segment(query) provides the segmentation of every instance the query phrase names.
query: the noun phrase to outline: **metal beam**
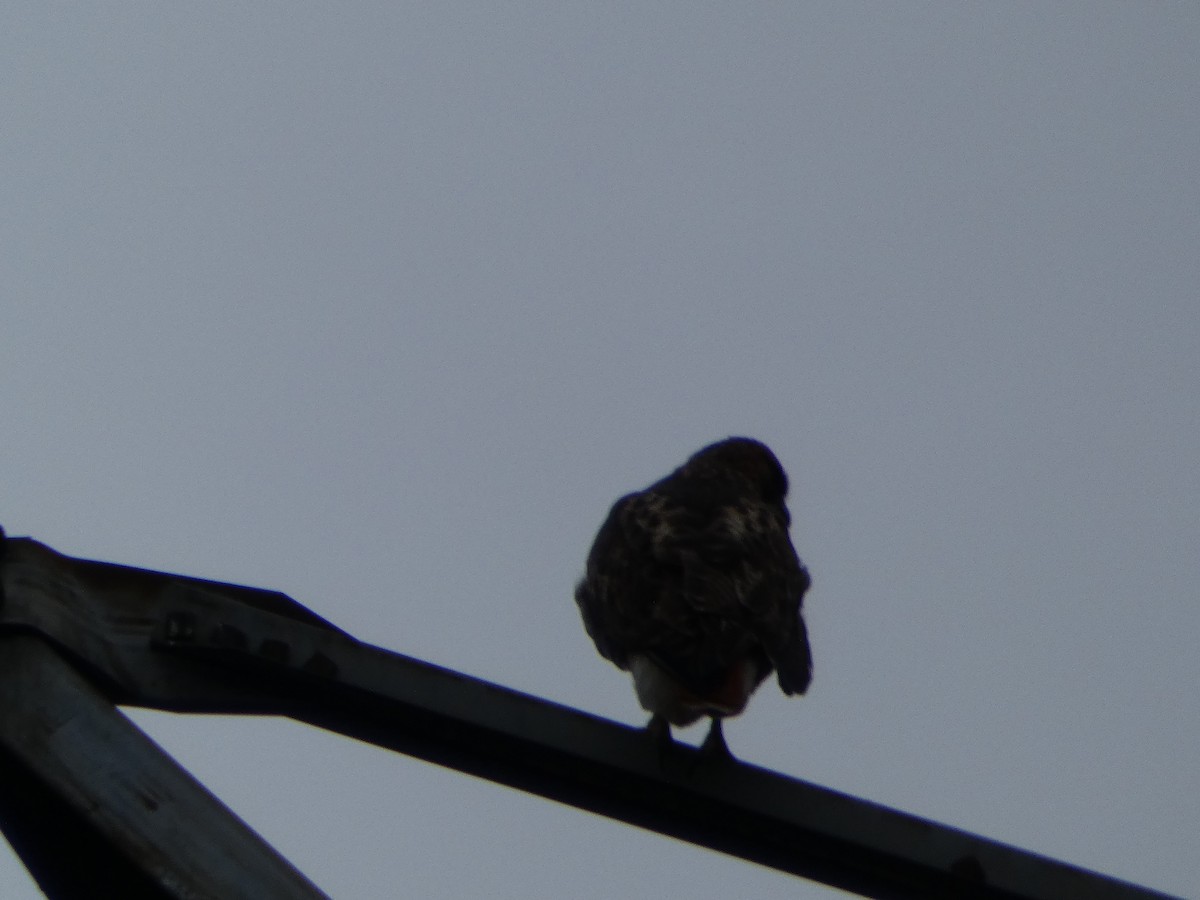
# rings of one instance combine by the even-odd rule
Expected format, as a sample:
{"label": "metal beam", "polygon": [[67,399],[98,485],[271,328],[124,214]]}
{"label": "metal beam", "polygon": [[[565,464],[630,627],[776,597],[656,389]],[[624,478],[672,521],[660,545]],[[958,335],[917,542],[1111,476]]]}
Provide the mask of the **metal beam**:
{"label": "metal beam", "polygon": [[8,540],[0,628],[29,630],[53,642],[120,702],[177,710],[285,715],[330,730],[836,887],[879,898],[988,898],[1145,900],[1166,895],[744,763],[713,764],[682,745],[665,754],[644,732],[359,642],[281,594],[64,557],[31,540]]}
{"label": "metal beam", "polygon": [[325,900],[329,899],[138,729],[45,642],[29,635],[0,636],[0,823],[46,895],[56,898],[120,897],[142,899],[218,897],[245,900]]}

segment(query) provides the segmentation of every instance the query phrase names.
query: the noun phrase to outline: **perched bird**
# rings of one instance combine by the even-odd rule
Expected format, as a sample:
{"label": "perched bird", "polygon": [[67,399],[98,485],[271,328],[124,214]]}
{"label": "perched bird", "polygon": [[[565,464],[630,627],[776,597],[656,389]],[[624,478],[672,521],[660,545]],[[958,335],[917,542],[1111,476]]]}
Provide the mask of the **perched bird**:
{"label": "perched bird", "polygon": [[669,744],[671,725],[686,726],[707,715],[713,721],[702,749],[713,755],[730,755],[721,732],[721,719],[741,714],[755,688],[774,671],[785,695],[803,694],[811,681],[811,654],[800,606],[811,581],[790,540],[786,473],[772,451],[758,440],[734,436],[703,448],[666,478],[617,500],[596,536],[575,595],[586,628],[601,655],[631,673],[640,705],[652,714],[648,729]]}

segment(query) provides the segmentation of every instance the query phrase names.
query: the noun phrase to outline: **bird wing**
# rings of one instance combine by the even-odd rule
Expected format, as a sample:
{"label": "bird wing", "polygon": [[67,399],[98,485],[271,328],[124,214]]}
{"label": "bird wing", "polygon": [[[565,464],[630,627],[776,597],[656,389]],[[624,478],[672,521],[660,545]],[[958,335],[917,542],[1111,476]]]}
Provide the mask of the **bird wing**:
{"label": "bird wing", "polygon": [[643,610],[652,602],[654,577],[646,562],[650,557],[651,537],[644,530],[628,527],[630,507],[637,505],[641,494],[632,494],[621,498],[613,506],[597,534],[588,558],[585,576],[576,589],[576,598],[586,629],[602,656],[624,669],[629,669],[629,654],[637,651],[644,642]]}
{"label": "bird wing", "polygon": [[777,673],[781,689],[788,695],[805,692],[811,679],[812,664],[806,629],[801,614],[802,600],[812,581],[789,539],[787,514],[782,508],[743,496],[721,498],[719,494],[695,528],[678,530],[658,551],[664,558],[673,555],[681,561],[684,573],[681,600],[689,609],[704,614],[698,621],[725,634],[725,640],[719,641],[718,658],[725,662],[730,654],[745,654],[753,643],[764,653]]}

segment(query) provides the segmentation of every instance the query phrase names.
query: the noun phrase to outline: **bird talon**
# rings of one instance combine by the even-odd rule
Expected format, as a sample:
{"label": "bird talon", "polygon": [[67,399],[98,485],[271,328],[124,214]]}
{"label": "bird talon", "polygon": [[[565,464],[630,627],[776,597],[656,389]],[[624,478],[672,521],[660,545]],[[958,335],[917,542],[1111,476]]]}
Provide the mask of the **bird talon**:
{"label": "bird talon", "polygon": [[676,743],[671,733],[669,722],[662,716],[654,715],[647,724],[646,731],[655,744],[660,771],[667,768],[667,761],[676,748]]}
{"label": "bird talon", "polygon": [[705,761],[716,762],[737,762],[735,758],[729,749],[723,735],[720,718],[714,717],[708,733],[699,750],[700,755]]}

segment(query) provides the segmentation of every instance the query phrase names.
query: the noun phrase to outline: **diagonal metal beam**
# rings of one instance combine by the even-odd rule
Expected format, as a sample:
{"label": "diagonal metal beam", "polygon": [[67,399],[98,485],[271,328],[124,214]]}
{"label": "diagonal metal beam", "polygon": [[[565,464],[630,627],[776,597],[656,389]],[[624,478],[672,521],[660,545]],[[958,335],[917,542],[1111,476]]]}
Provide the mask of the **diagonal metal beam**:
{"label": "diagonal metal beam", "polygon": [[233,900],[329,900],[323,894],[134,725],[45,642],[29,634],[0,636],[0,825],[45,893],[56,900],[104,896],[144,900],[218,897]]}
{"label": "diagonal metal beam", "polygon": [[118,702],[176,710],[282,715],[836,887],[879,898],[987,898],[1149,900],[1166,895],[744,763],[710,764],[685,746],[663,755],[644,732],[356,641],[282,594],[64,557],[32,540],[7,540],[0,628],[31,631],[54,644]]}

